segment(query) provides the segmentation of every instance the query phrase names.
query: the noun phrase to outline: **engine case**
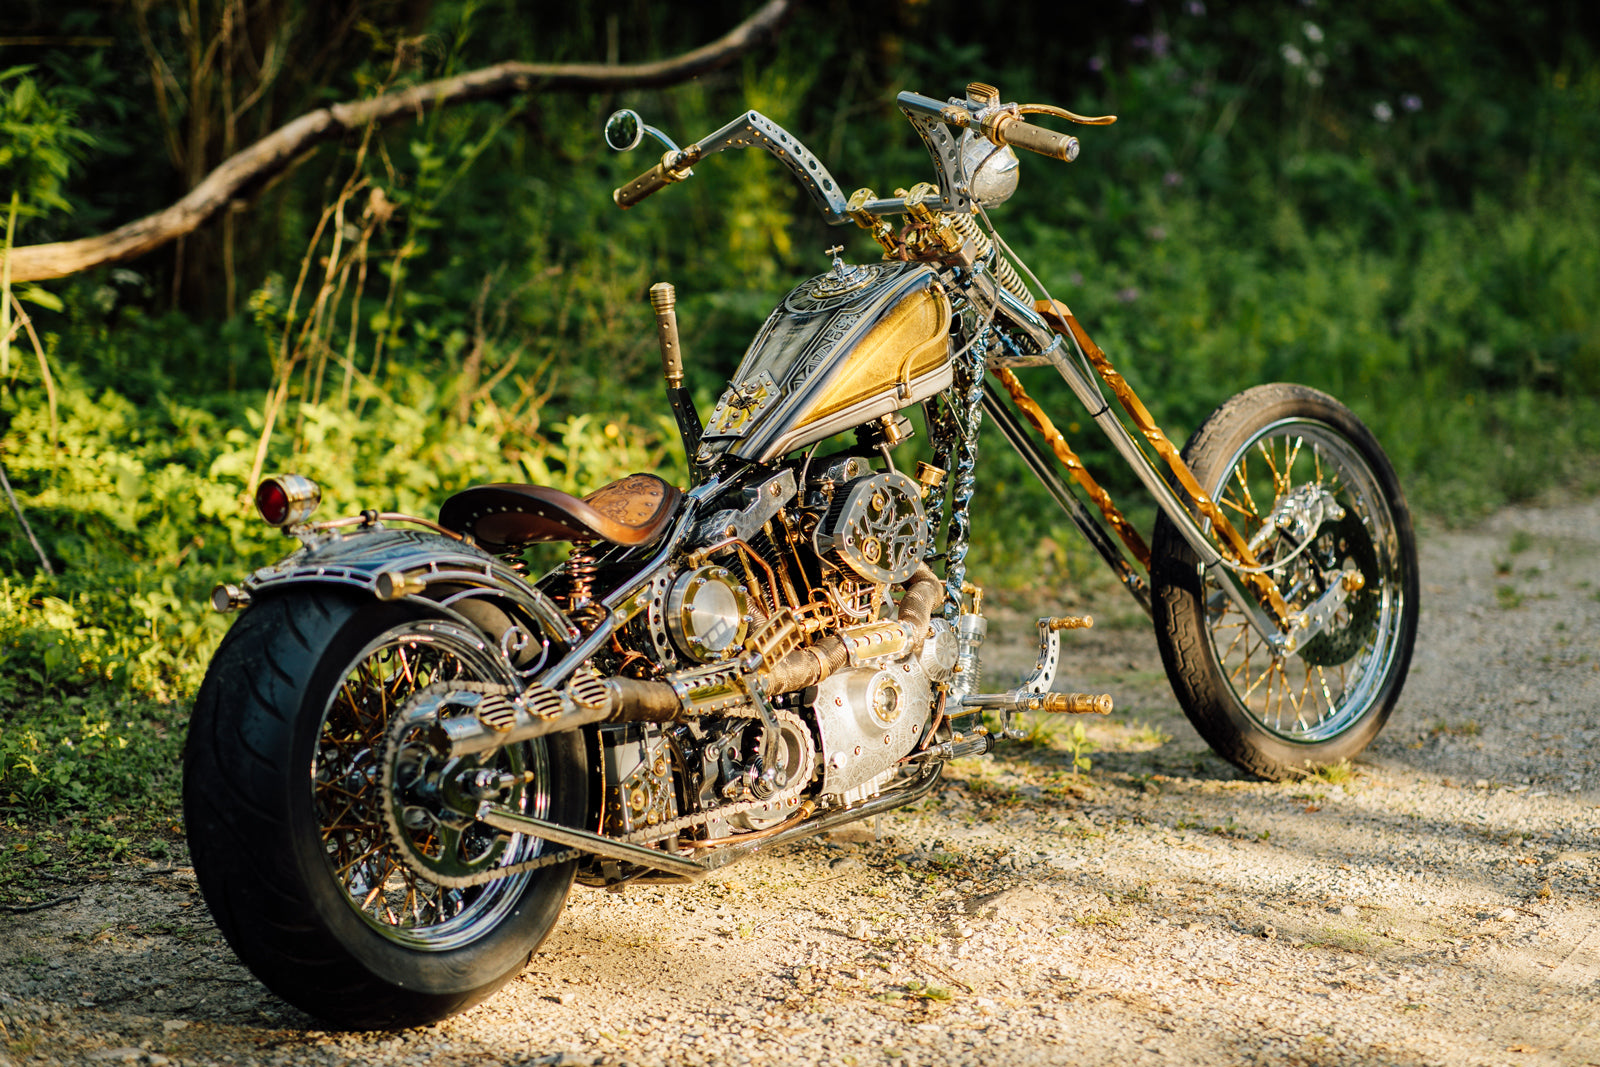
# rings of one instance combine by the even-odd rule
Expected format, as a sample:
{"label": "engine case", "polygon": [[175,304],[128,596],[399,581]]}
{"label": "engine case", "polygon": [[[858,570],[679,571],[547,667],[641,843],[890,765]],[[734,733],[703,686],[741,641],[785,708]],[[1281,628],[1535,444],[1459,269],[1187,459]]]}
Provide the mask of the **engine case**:
{"label": "engine case", "polygon": [[930,722],[933,688],[918,658],[909,658],[880,667],[862,666],[839,671],[819,683],[814,703],[821,741],[824,794],[844,794],[876,779],[914,749]]}

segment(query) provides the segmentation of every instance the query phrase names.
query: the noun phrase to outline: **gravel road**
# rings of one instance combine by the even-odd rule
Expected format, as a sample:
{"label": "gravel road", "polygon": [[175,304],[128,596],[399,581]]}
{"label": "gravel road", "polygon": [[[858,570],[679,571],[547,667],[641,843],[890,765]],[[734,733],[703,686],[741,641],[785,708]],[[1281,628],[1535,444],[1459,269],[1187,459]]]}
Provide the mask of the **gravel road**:
{"label": "gravel road", "polygon": [[[1422,629],[1411,678],[1391,727],[1343,780],[1272,784],[1243,780],[1199,742],[1169,695],[1149,630],[1112,624],[1070,637],[1061,687],[1112,692],[1119,711],[1086,725],[1092,770],[1073,775],[1068,730],[955,769],[923,806],[739,865],[698,886],[575,892],[560,926],[523,975],[485,1005],[436,1027],[400,1033],[330,1034],[259,987],[219,940],[183,861],[63,887],[64,905],[0,920],[0,1063],[315,1064],[1056,1064],[1600,1065],[1600,502],[1560,509],[1507,511],[1469,532],[1424,532]],[[1016,677],[1031,663],[1032,617],[1075,605],[1047,603],[994,616],[990,678]],[[1104,619],[1128,614],[1110,600],[1092,605]]]}

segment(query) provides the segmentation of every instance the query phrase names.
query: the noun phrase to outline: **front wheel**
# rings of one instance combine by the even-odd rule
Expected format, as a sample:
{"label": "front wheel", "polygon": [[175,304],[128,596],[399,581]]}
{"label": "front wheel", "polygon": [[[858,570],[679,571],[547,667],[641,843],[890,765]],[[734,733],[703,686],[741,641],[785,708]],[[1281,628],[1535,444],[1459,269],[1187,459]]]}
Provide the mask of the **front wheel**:
{"label": "front wheel", "polygon": [[[381,604],[322,588],[262,600],[236,621],[213,660],[196,701],[186,756],[184,799],[189,841],[197,879],[218,926],[239,957],[265,985],[292,1004],[337,1026],[364,1028],[417,1026],[465,1009],[515,976],[554,924],[574,878],[575,862],[533,865],[550,847],[535,837],[498,833],[459,816],[418,784],[425,773],[406,732],[425,728],[426,706],[412,703],[414,695],[438,683],[508,683],[496,652],[480,633],[404,604]],[[571,732],[503,748],[458,769],[500,783],[501,801],[537,817],[580,826],[587,807],[587,763],[581,736]],[[455,889],[420,874],[402,853],[410,847],[431,869],[463,876],[517,864],[519,873]]]}
{"label": "front wheel", "polygon": [[1418,577],[1415,541],[1410,515],[1392,467],[1370,431],[1349,410],[1328,395],[1300,386],[1274,383],[1249,390],[1226,401],[1198,429],[1182,452],[1195,477],[1251,546],[1292,612],[1323,605],[1328,617],[1320,630],[1288,651],[1276,650],[1260,636],[1164,515],[1156,522],[1152,550],[1153,613],[1163,661],[1176,696],[1198,731],[1217,753],[1250,773],[1280,781],[1357,755],[1375,738],[1393,709],[1409,667],[1418,617]]}

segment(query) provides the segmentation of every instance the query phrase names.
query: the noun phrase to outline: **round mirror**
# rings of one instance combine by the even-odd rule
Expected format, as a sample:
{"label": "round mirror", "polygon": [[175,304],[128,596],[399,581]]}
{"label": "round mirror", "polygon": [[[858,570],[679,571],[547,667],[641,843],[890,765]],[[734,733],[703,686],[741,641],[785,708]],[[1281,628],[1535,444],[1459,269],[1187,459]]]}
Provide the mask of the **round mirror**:
{"label": "round mirror", "polygon": [[604,127],[604,135],[609,146],[616,151],[628,151],[638,146],[643,137],[644,125],[638,113],[629,109],[621,109],[609,116]]}

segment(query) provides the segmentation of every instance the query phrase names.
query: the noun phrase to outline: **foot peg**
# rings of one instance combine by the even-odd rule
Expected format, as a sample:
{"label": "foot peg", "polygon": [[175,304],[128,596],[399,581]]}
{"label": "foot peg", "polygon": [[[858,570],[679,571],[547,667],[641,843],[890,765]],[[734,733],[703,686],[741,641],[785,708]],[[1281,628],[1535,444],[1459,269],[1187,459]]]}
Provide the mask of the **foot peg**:
{"label": "foot peg", "polygon": [[979,694],[963,698],[962,704],[964,708],[1017,712],[1034,712],[1056,714],[1110,714],[1113,709],[1113,700],[1109,694],[1057,693],[1033,694],[1018,690],[1012,690],[1003,693]]}
{"label": "foot peg", "polygon": [[1087,629],[1093,626],[1092,616],[1041,617],[1037,622],[1040,642],[1040,653],[1034,672],[1017,688],[1002,693],[974,694],[961,698],[963,708],[978,710],[993,710],[1005,713],[1032,712],[1059,714],[1109,714],[1114,707],[1110,695],[1050,693],[1059,660],[1059,633],[1065,630]]}

